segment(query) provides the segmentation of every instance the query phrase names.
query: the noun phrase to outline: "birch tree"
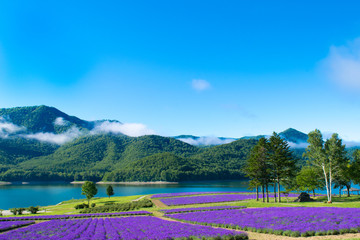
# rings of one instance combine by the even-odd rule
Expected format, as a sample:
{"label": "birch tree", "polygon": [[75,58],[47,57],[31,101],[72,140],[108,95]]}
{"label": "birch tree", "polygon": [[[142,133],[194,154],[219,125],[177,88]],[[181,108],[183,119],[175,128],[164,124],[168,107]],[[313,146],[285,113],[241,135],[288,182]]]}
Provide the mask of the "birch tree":
{"label": "birch tree", "polygon": [[343,177],[342,176],[346,171],[347,166],[349,162],[348,161],[348,157],[347,159],[346,154],[345,145],[342,144],[342,139],[338,138],[338,134],[334,133],[331,138],[326,141],[325,144],[325,153],[327,158],[329,175],[329,185],[330,203],[331,201],[332,189],[331,187],[334,179],[339,178]]}
{"label": "birch tree", "polygon": [[317,129],[316,129],[308,134],[308,141],[309,145],[306,149],[305,155],[308,159],[310,164],[315,167],[320,168],[323,173],[323,177],[325,181],[325,185],[327,193],[327,198],[329,203],[333,202],[332,201],[332,188],[334,177],[339,174],[342,169],[346,167],[347,161],[346,154],[345,145],[342,144],[342,140],[338,136],[338,134],[334,133],[331,138],[324,143],[323,138],[321,132]]}
{"label": "birch tree", "polygon": [[327,193],[327,196],[328,202],[331,202],[331,195],[329,195],[330,191],[329,190],[329,186],[328,167],[329,167],[326,156],[324,147],[324,143],[323,138],[321,132],[317,129],[315,129],[315,130],[309,133],[308,136],[308,141],[307,141],[309,144],[305,151],[304,156],[308,159],[308,163],[313,166],[321,169],[325,181],[325,185]]}

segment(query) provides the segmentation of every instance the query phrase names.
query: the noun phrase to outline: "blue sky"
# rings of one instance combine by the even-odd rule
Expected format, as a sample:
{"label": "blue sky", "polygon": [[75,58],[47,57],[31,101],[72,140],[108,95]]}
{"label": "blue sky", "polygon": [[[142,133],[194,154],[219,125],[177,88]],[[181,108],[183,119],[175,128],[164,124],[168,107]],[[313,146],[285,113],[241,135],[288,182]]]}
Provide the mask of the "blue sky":
{"label": "blue sky", "polygon": [[67,113],[87,120],[104,119],[116,119],[125,123],[142,123],[159,134],[169,136],[181,134],[208,136],[240,137],[245,135],[266,134],[292,127],[307,133],[316,128],[324,132],[338,132],[343,139],[360,141],[360,16],[358,12],[360,5],[358,1],[262,1],[38,1],[9,1],[0,1],[0,107],[43,105],[53,106]]}

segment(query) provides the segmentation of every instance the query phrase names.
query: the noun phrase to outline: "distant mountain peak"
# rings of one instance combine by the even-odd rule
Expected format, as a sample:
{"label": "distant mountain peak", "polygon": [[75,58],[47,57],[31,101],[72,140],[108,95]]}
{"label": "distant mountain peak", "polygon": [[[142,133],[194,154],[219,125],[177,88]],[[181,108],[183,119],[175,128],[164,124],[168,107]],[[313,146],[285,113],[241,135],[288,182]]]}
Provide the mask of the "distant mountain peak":
{"label": "distant mountain peak", "polygon": [[307,142],[308,136],[308,135],[293,128],[289,128],[284,131],[279,133],[279,135],[285,139],[289,142],[298,143],[302,143]]}

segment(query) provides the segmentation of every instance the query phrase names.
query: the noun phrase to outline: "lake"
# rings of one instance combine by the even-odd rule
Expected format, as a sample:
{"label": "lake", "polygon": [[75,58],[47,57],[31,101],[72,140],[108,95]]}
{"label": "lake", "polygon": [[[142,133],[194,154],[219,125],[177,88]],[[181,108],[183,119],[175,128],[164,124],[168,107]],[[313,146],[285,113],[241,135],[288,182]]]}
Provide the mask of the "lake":
{"label": "lake", "polygon": [[[81,193],[81,185],[75,185],[67,183],[29,183],[31,184],[19,185],[0,185],[0,209],[7,209],[17,207],[41,206],[54,205],[66,200],[86,198]],[[143,195],[147,194],[162,193],[187,192],[229,191],[248,191],[248,185],[246,181],[212,181],[208,182],[191,182],[175,184],[142,185],[112,185],[116,196]],[[97,197],[106,197],[106,189],[107,185],[97,185],[98,191]]]}
{"label": "lake", "polygon": [[[19,185],[0,185],[0,209],[7,209],[15,207],[44,206],[57,204],[63,201],[74,199],[85,199],[85,195],[81,195],[81,185],[77,184],[75,185],[67,183],[29,183],[31,184]],[[163,193],[188,192],[200,192],[223,191],[248,191],[248,181],[203,181],[201,182],[187,182],[176,184],[165,184],[143,185],[112,185],[116,196],[144,195],[148,194]],[[97,197],[107,197],[106,192],[107,185],[97,185],[98,191]],[[332,193],[338,194],[338,189],[334,189]],[[326,194],[326,191],[315,191],[318,193]],[[352,185],[356,188],[360,188],[360,185]],[[268,190],[272,191],[274,189],[271,188]]]}

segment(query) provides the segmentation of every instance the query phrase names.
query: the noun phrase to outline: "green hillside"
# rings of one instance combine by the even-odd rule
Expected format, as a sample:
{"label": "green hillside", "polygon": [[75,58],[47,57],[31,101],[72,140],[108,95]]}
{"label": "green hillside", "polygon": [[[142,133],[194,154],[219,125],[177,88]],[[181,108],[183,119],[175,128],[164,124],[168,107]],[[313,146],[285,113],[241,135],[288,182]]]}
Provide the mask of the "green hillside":
{"label": "green hillside", "polygon": [[[237,179],[244,178],[241,169],[248,156],[250,151],[257,141],[257,137],[252,137],[217,146],[194,146],[173,138],[154,135],[131,137],[119,134],[94,134],[92,130],[96,123],[101,123],[101,121],[93,122],[82,120],[76,117],[70,116],[52,107],[41,106],[0,109],[1,123],[10,123],[24,128],[23,132],[7,135],[0,135],[0,181],[39,181],[60,180],[65,181],[82,180],[135,181],[157,181],[161,180],[170,181]],[[45,133],[58,134],[63,133],[75,126],[84,132],[82,135],[62,145],[51,144],[44,141],[30,140],[24,137],[23,133]],[[285,139],[290,139],[294,142],[301,142],[308,136],[292,128],[280,133]],[[296,155],[301,157],[303,149],[296,149]]]}
{"label": "green hillside", "polygon": [[12,163],[10,168],[4,168],[0,174],[0,179],[10,181],[49,180],[64,180],[68,181],[77,180],[102,180],[102,179],[116,181],[174,180],[179,181],[187,180],[224,179],[241,178],[241,167],[256,140],[241,140],[228,144],[207,148],[199,148],[171,138],[152,135],[134,138],[121,135],[103,134],[105,135],[91,135],[79,138],[56,149],[52,149],[53,153],[46,155],[35,155],[31,158]]}
{"label": "green hillside", "polygon": [[[80,129],[89,129],[93,127],[93,125],[91,122],[85,121],[73,116],[70,116],[64,113],[53,107],[41,105],[41,106],[22,107],[10,108],[0,108],[0,116],[2,116],[9,120],[16,125],[26,127],[27,131],[32,133],[41,132],[62,133],[74,126],[78,127]],[[64,125],[59,125],[53,124],[57,118],[62,118],[66,121]]]}

